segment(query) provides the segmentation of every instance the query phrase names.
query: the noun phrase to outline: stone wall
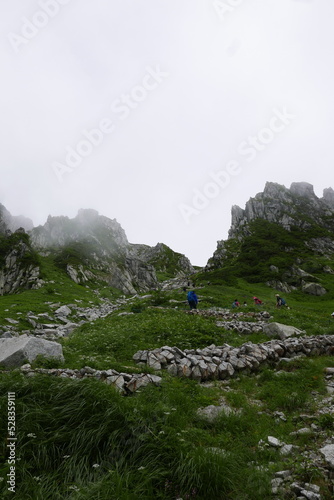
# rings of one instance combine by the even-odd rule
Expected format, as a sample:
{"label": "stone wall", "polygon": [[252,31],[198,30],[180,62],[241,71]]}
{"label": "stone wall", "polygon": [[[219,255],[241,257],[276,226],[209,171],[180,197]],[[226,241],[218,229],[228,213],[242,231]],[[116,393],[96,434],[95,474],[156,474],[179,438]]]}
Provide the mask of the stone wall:
{"label": "stone wall", "polygon": [[273,340],[260,344],[255,344],[248,342],[239,347],[233,347],[227,344],[220,346],[211,345],[202,349],[190,349],[182,350],[176,347],[166,346],[152,350],[145,350],[139,351],[132,357],[137,363],[146,364],[156,370],[166,369],[172,376],[186,377],[200,381],[204,381],[212,379],[227,379],[242,371],[252,372],[258,369],[260,365],[265,363],[274,364],[285,358],[289,359],[300,355],[305,356],[334,355],[334,336],[326,335],[309,337],[289,338],[285,340]]}

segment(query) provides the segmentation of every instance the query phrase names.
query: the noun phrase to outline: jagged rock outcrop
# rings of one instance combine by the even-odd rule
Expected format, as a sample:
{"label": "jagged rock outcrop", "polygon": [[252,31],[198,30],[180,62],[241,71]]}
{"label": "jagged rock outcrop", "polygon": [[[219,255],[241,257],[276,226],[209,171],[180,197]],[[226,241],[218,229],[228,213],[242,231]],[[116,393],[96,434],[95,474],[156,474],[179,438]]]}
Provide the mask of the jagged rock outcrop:
{"label": "jagged rock outcrop", "polygon": [[30,219],[23,216],[22,215],[18,216],[12,216],[8,210],[0,203],[0,234],[5,234],[7,230],[13,232],[22,227],[26,231],[30,231],[33,227],[33,223]]}
{"label": "jagged rock outcrop", "polygon": [[84,241],[94,244],[107,255],[113,255],[118,249],[122,249],[128,245],[128,241],[124,231],[120,224],[114,219],[99,215],[98,211],[91,209],[80,209],[76,217],[72,219],[66,216],[49,216],[44,226],[39,226],[33,229],[30,234],[32,243],[37,249],[57,248],[65,246],[73,242]]}
{"label": "jagged rock outcrop", "polygon": [[155,247],[150,247],[146,245],[131,245],[130,253],[134,256],[153,266],[158,273],[162,273],[170,278],[174,277],[177,278],[187,276],[194,273],[194,269],[189,260],[189,259],[182,254],[175,252],[166,245],[162,243],[158,243]]}
{"label": "jagged rock outcrop", "polygon": [[21,289],[34,288],[39,288],[39,278],[40,270],[37,262],[37,258],[30,246],[28,237],[22,229],[2,237],[2,248],[4,253],[0,258],[0,295],[15,293]]}
{"label": "jagged rock outcrop", "polygon": [[320,272],[325,267],[321,261],[314,260],[313,257],[331,258],[334,253],[334,192],[332,188],[325,188],[322,199],[316,196],[311,184],[304,182],[293,182],[289,188],[275,183],[267,182],[264,191],[249,200],[243,209],[233,205],[231,226],[227,240],[218,241],[216,250],[207,265],[206,270],[224,268],[233,275],[245,277],[253,282],[261,281],[274,288],[285,293],[298,289],[314,295],[326,294],[326,289],[319,283],[313,283],[320,280],[308,271]]}
{"label": "jagged rock outcrop", "polygon": [[121,290],[125,293],[132,294],[139,290],[143,291],[158,288],[158,280],[155,272],[165,269],[176,274],[184,267],[185,271],[192,270],[190,262],[183,256],[174,252],[165,245],[159,244],[154,248],[144,245],[137,245],[129,243],[124,230],[116,220],[100,215],[96,210],[88,209],[81,209],[75,218],[49,216],[45,225],[33,229],[30,234],[33,245],[39,251],[54,251],[58,252],[57,262],[64,268],[69,276],[77,283],[82,284],[96,280],[102,281],[113,287]]}
{"label": "jagged rock outcrop", "polygon": [[247,202],[244,210],[237,206],[232,206],[232,218],[231,227],[229,233],[229,238],[237,237],[239,238],[248,233],[248,226],[251,221],[258,218],[277,223],[289,230],[294,226],[303,229],[311,227],[312,222],[316,223],[333,230],[334,226],[333,220],[326,219],[334,216],[334,191],[330,188],[324,190],[323,198],[319,198],[315,195],[312,184],[304,182],[298,182],[292,183],[289,189],[284,186],[271,182],[267,182],[263,192],[258,194]]}
{"label": "jagged rock outcrop", "polygon": [[131,248],[124,231],[120,224],[114,219],[99,215],[96,210],[88,209],[81,209],[76,217],[72,219],[63,216],[59,217],[53,217],[49,216],[45,225],[35,228],[31,233],[32,242],[37,250],[55,250],[59,252],[58,262],[63,265],[70,277],[78,284],[84,284],[91,280],[99,280],[126,293],[135,293],[137,288],[143,291],[158,285],[153,267],[133,257],[131,253]]}

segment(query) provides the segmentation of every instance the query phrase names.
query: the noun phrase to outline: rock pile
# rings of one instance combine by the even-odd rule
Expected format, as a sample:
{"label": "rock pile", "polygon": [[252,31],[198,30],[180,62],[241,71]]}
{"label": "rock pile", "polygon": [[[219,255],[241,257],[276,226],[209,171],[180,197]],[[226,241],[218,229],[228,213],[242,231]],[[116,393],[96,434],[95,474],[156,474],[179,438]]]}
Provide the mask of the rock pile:
{"label": "rock pile", "polygon": [[156,370],[166,369],[172,376],[186,377],[201,381],[212,379],[226,379],[241,371],[254,372],[262,363],[276,363],[285,358],[289,359],[297,356],[326,355],[334,355],[334,336],[322,335],[322,336],[291,338],[284,340],[273,340],[260,344],[255,344],[248,342],[239,347],[233,347],[227,344],[220,346],[211,345],[202,349],[190,349],[182,350],[176,347],[166,346],[152,350],[142,350],[135,353],[133,358],[137,363],[146,364]]}
{"label": "rock pile", "polygon": [[232,321],[217,321],[215,326],[222,327],[225,329],[230,331],[234,331],[245,334],[249,334],[263,332],[265,327],[267,323],[263,321],[252,322],[234,320]]}
{"label": "rock pile", "polygon": [[[114,304],[107,300],[98,306],[86,307],[81,307],[77,304],[72,304],[64,305],[48,303],[49,309],[46,313],[35,314],[31,311],[26,314],[26,319],[33,329],[22,332],[28,335],[35,336],[49,340],[56,340],[62,337],[66,337],[77,327],[87,322],[95,321],[100,318],[104,318],[128,302],[130,300],[122,299],[117,299]],[[16,325],[20,322],[11,318],[5,318],[11,325],[5,328],[5,332],[1,327],[0,332],[0,337],[9,337],[18,335],[19,331],[13,325]]]}
{"label": "rock pile", "polygon": [[39,374],[55,376],[66,378],[81,380],[88,378],[94,378],[103,382],[109,385],[113,385],[117,390],[123,394],[130,394],[136,391],[140,388],[152,383],[157,386],[161,384],[161,377],[155,375],[142,373],[138,374],[120,373],[113,369],[105,370],[96,370],[88,366],[81,369],[70,369],[66,368],[62,369],[44,369],[42,368],[32,369],[30,364],[24,364],[21,368],[22,373],[29,377]]}
{"label": "rock pile", "polygon": [[214,317],[222,319],[227,321],[232,320],[240,321],[246,318],[251,319],[255,321],[265,321],[270,319],[271,317],[269,312],[265,311],[254,312],[250,311],[245,312],[245,311],[232,312],[230,309],[215,307],[217,308],[201,309],[189,311],[187,312],[190,314],[196,313],[195,314],[205,317]]}

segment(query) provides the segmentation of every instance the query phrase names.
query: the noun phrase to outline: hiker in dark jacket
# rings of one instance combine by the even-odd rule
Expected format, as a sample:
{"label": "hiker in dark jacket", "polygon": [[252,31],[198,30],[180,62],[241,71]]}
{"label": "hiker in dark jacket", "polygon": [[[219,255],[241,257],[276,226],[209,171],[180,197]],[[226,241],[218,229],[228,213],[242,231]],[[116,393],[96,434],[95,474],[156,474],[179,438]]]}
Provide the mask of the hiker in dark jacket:
{"label": "hiker in dark jacket", "polygon": [[189,291],[187,295],[188,304],[189,304],[191,310],[193,309],[197,309],[198,299],[198,298],[195,292],[193,291]]}
{"label": "hiker in dark jacket", "polygon": [[282,306],[285,306],[286,304],[285,298],[284,300],[279,294],[276,294],[276,307],[278,308]]}

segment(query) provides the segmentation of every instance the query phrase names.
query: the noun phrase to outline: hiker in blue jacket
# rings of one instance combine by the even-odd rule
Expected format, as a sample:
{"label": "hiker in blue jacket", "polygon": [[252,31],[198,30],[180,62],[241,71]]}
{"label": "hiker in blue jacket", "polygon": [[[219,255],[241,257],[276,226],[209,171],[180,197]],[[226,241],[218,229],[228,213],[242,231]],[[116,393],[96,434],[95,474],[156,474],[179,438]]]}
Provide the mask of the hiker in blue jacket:
{"label": "hiker in blue jacket", "polygon": [[278,308],[282,306],[286,306],[286,302],[285,299],[284,299],[278,294],[276,294],[276,307]]}
{"label": "hiker in blue jacket", "polygon": [[193,309],[197,309],[198,299],[198,298],[195,292],[193,291],[189,291],[187,295],[188,304],[189,304],[191,310]]}

